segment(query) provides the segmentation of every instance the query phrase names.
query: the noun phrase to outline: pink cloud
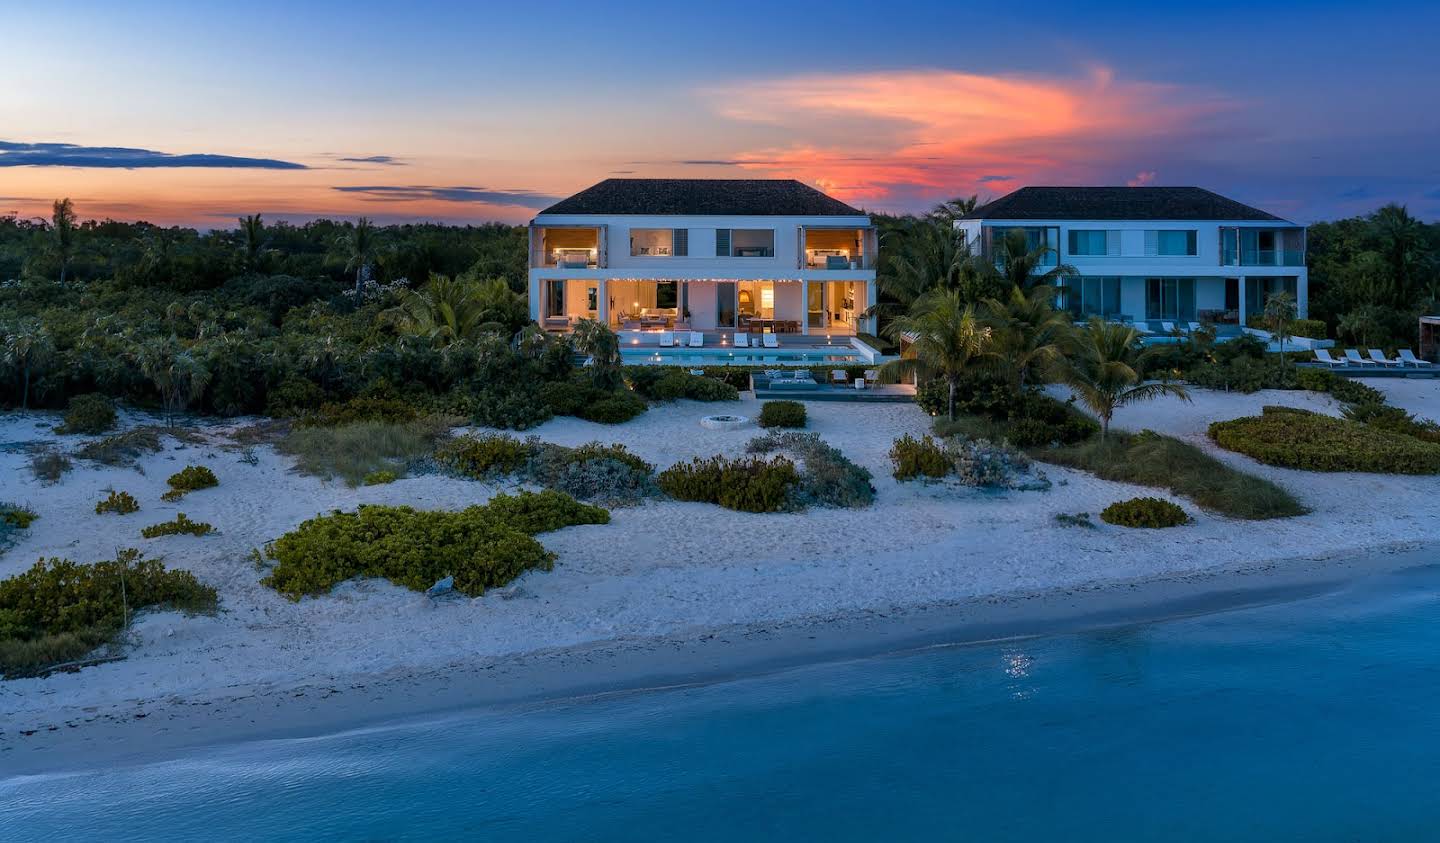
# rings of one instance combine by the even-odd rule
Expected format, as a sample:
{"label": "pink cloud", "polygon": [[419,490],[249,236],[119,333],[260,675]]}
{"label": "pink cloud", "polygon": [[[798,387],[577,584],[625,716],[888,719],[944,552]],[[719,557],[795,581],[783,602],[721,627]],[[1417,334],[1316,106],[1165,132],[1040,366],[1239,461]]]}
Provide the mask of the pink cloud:
{"label": "pink cloud", "polygon": [[1152,184],[1156,180],[1157,174],[1154,170],[1139,171],[1135,176],[1127,180],[1126,185],[1133,187],[1144,186]]}
{"label": "pink cloud", "polygon": [[[996,172],[1008,174],[1004,187],[1044,183],[1112,183],[1134,167],[1134,159],[1161,142],[1193,138],[1205,120],[1232,107],[1228,101],[1202,90],[1172,85],[1119,80],[1108,68],[1095,68],[1076,78],[995,76],[934,70],[808,75],[753,82],[714,93],[718,112],[732,119],[774,129],[781,141],[732,156],[742,168],[798,178],[848,201],[878,207],[898,207],[970,193],[993,193]],[[1153,170],[1135,177],[1154,180]]]}

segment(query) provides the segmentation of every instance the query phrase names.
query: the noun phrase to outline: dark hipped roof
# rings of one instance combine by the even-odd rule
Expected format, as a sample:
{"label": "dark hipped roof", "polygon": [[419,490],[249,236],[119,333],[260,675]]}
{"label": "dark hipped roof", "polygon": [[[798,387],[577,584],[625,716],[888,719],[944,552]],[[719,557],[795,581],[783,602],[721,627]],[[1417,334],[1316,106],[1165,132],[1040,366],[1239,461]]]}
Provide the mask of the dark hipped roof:
{"label": "dark hipped roof", "polygon": [[967,219],[1026,220],[1164,220],[1285,221],[1276,216],[1198,187],[1047,187],[1022,188],[976,209],[962,218]]}
{"label": "dark hipped roof", "polygon": [[862,212],[796,180],[762,179],[645,179],[613,178],[607,179],[541,211],[542,215],[580,214],[585,215],[793,216],[862,216]]}

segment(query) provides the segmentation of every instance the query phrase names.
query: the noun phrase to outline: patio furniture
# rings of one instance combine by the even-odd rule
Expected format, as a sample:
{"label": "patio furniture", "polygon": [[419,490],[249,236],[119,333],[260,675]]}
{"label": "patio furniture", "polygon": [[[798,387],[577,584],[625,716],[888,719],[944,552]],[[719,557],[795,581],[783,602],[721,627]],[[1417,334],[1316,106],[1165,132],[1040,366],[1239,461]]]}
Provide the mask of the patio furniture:
{"label": "patio furniture", "polygon": [[832,384],[845,384],[848,380],[848,376],[845,370],[831,370],[831,375],[830,377]]}
{"label": "patio furniture", "polygon": [[659,345],[667,348],[674,347],[675,343],[674,338],[674,333],[667,331],[660,334]]}
{"label": "patio furniture", "polygon": [[773,332],[767,332],[762,335],[762,345],[766,348],[775,349],[779,347],[778,338]]}
{"label": "patio furniture", "polygon": [[1398,351],[1398,358],[1402,366],[1414,366],[1418,368],[1434,368],[1435,364],[1429,361],[1416,357],[1412,350],[1408,348],[1403,348]]}
{"label": "patio furniture", "polygon": [[825,269],[830,270],[846,270],[850,268],[850,263],[848,257],[844,255],[827,255],[825,259]]}
{"label": "patio furniture", "polygon": [[568,328],[570,323],[568,317],[560,316],[545,317],[544,324],[545,330],[564,330]]}
{"label": "patio furniture", "polygon": [[1188,323],[1188,331],[1193,334],[1202,331],[1202,327],[1201,323],[1192,321]]}
{"label": "patio furniture", "polygon": [[1331,368],[1340,367],[1346,367],[1350,363],[1346,360],[1333,358],[1327,349],[1323,348],[1314,349],[1314,354],[1317,362],[1322,363]]}
{"label": "patio furniture", "polygon": [[864,380],[871,382],[878,382],[878,369],[867,369],[864,373]]}
{"label": "patio furniture", "polygon": [[854,388],[858,390],[867,388],[866,378],[862,377],[857,377],[854,381]]}
{"label": "patio furniture", "polygon": [[1378,349],[1370,348],[1368,351],[1369,358],[1376,363],[1386,367],[1403,366],[1402,360],[1391,360],[1385,357],[1382,351]]}
{"label": "patio furniture", "polygon": [[703,333],[692,331],[689,334],[688,347],[703,347]]}
{"label": "patio furniture", "polygon": [[1350,348],[1345,350],[1345,357],[1348,363],[1355,365],[1364,366],[1375,365],[1362,357],[1357,349]]}
{"label": "patio furniture", "polygon": [[748,332],[737,332],[734,336],[734,347],[739,348],[745,348],[749,347]]}
{"label": "patio furniture", "polygon": [[1174,323],[1163,321],[1161,323],[1162,331],[1166,334],[1173,334],[1177,333]]}

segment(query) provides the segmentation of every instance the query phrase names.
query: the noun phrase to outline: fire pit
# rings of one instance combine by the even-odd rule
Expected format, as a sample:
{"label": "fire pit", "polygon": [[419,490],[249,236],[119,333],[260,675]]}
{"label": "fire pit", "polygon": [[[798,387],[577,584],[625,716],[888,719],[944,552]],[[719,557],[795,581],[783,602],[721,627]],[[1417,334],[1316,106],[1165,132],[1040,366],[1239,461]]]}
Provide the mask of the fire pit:
{"label": "fire pit", "polygon": [[742,428],[749,425],[751,420],[747,417],[734,415],[713,415],[700,418],[700,426],[709,429],[722,430]]}

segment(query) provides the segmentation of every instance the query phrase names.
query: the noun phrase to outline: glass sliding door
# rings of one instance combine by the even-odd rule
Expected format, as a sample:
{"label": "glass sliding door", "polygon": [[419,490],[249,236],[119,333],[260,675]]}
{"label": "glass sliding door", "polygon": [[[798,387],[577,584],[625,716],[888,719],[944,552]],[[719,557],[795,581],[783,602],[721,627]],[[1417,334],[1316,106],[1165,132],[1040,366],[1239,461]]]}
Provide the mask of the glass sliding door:
{"label": "glass sliding door", "polygon": [[1195,279],[1191,278],[1147,278],[1146,318],[1177,321],[1193,321],[1195,317]]}
{"label": "glass sliding door", "polygon": [[807,308],[807,323],[810,328],[826,328],[826,309],[824,301],[825,286],[824,282],[811,282],[808,287]]}
{"label": "glass sliding door", "polygon": [[716,282],[716,325],[720,328],[734,328],[736,324],[736,282]]}

